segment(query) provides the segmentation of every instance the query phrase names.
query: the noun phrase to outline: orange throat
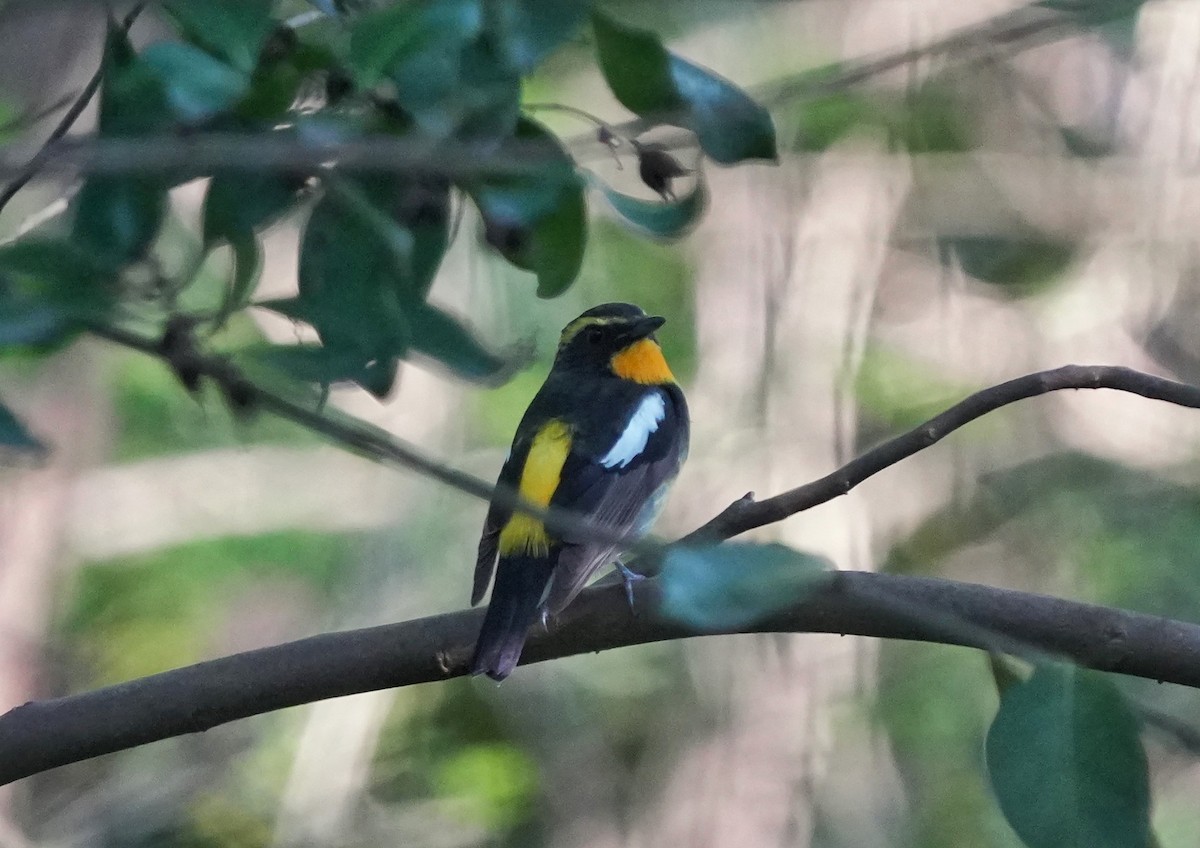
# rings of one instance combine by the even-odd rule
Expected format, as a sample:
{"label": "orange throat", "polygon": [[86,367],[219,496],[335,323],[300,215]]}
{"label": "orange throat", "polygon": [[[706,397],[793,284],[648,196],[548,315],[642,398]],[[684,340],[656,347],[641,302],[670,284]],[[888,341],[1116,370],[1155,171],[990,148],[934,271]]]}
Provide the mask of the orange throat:
{"label": "orange throat", "polygon": [[627,347],[612,357],[611,362],[612,371],[619,377],[643,384],[658,384],[673,383],[675,379],[662,353],[660,346],[652,339],[643,339]]}

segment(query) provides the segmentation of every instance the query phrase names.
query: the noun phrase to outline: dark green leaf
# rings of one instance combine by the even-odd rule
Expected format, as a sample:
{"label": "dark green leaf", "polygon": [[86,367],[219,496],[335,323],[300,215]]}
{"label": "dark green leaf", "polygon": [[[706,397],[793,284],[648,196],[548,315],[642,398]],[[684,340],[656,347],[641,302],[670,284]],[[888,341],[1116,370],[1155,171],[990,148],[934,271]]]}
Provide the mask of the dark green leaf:
{"label": "dark green leaf", "polygon": [[253,233],[273,224],[295,204],[303,180],[273,173],[231,173],[218,174],[211,180],[206,193],[203,212],[203,238],[206,245],[239,237],[248,232]]}
{"label": "dark green leaf", "polygon": [[[166,185],[161,179],[144,176],[95,175],[88,179],[73,201],[73,235],[87,250],[122,263],[142,257],[156,236],[166,211]],[[106,45],[104,71],[100,100],[98,127],[102,136],[135,136],[163,131],[170,127],[172,118],[164,85],[152,69],[136,56],[123,30],[110,25]]]}
{"label": "dark green leaf", "polygon": [[348,354],[367,364],[372,382],[363,386],[379,395],[387,393],[395,373],[394,361],[406,355],[413,341],[412,312],[419,307],[446,246],[448,214],[448,185],[381,174],[366,179],[330,183],[330,195],[316,206],[306,228],[301,249],[298,299],[284,309],[316,328],[325,346],[337,355]]}
{"label": "dark green leaf", "polygon": [[161,82],[169,105],[176,118],[185,123],[201,123],[228,109],[242,97],[249,87],[249,75],[239,71],[191,45],[171,42],[161,42],[148,46],[140,58]]}
{"label": "dark green leaf", "polygon": [[[419,3],[398,3],[361,16],[356,21],[351,33],[348,62],[360,86],[369,88],[401,63],[422,54],[452,53],[477,37],[483,27],[483,12],[480,0],[427,0]],[[426,80],[426,85],[437,85],[440,74]]]}
{"label": "dark green leaf", "polygon": [[428,304],[412,304],[408,310],[412,335],[412,351],[423,354],[445,365],[458,375],[471,380],[483,382],[492,382],[503,376],[508,369],[508,362],[485,348],[475,336],[455,318]]}
{"label": "dark green leaf", "polygon": [[987,737],[987,768],[1000,806],[1011,826],[1030,848],[1146,848],[1150,843],[1149,811],[1150,795],[1146,758],[1139,739],[1137,720],[1113,684],[1097,673],[1071,667],[1039,667],[1029,680],[1007,688]]}
{"label": "dark green leaf", "polygon": [[72,201],[73,219],[72,237],[87,250],[121,264],[142,258],[158,234],[167,206],[167,186],[160,177],[130,177],[110,175],[95,175],[87,181]]}
{"label": "dark green leaf", "polygon": [[45,452],[45,446],[31,434],[4,404],[0,403],[0,448],[20,451]]}
{"label": "dark green leaf", "polygon": [[221,310],[222,319],[247,305],[253,292],[262,263],[262,254],[256,234],[257,230],[268,226],[289,210],[296,200],[300,180],[273,173],[261,174],[219,174],[211,180],[206,194],[203,215],[203,238],[207,250],[223,240],[231,244],[234,260],[233,279]]}
{"label": "dark green leaf", "polygon": [[398,362],[393,358],[367,361],[359,351],[332,348],[310,344],[293,345],[276,345],[244,351],[242,356],[260,362],[297,380],[324,386],[348,382],[357,383],[378,396],[386,395],[394,382]]}
{"label": "dark green leaf", "polygon": [[1041,0],[1034,5],[1075,17],[1084,25],[1095,25],[1136,15],[1145,0]]}
{"label": "dark green leaf", "polygon": [[609,202],[620,215],[634,225],[652,235],[665,238],[675,238],[686,232],[700,217],[707,205],[708,193],[703,180],[698,180],[691,192],[674,202],[666,202],[641,199],[620,193],[605,184],[597,182]]}
{"label": "dark green leaf", "polygon": [[[107,310],[115,294],[113,284],[117,274],[115,265],[84,249],[72,241],[55,239],[27,238],[0,247],[0,282],[6,283],[7,294],[14,304],[24,303],[39,311],[49,309],[63,317],[101,314]],[[15,324],[12,332],[36,334],[36,327],[21,329]],[[48,314],[33,324],[54,323],[55,319]]]}
{"label": "dark green leaf", "polygon": [[275,25],[272,16],[273,0],[167,0],[163,6],[174,19],[181,33],[191,42],[222,58],[235,68],[247,74],[251,72],[257,63],[262,46]]}
{"label": "dark green leaf", "polygon": [[577,277],[586,244],[586,211],[583,182],[574,169],[574,163],[552,134],[531,119],[521,117],[515,137],[524,144],[523,150],[544,148],[547,164],[536,178],[509,178],[476,185],[469,188],[484,220],[486,240],[513,264],[538,276],[538,296],[549,298],[564,292]]}
{"label": "dark green leaf", "polygon": [[760,544],[731,542],[707,547],[674,546],[667,550],[660,578],[662,585],[662,615],[705,630],[725,630],[748,626],[796,603],[831,580],[832,564],[823,557],[802,553],[776,543]]}
{"label": "dark green leaf", "polygon": [[401,354],[407,347],[404,317],[400,307],[402,295],[397,284],[398,268],[411,252],[411,243],[407,246],[383,239],[369,220],[355,214],[347,214],[346,205],[328,196],[315,207],[305,229],[300,252],[299,279],[299,298],[307,312],[304,319],[313,325],[327,346],[359,351],[370,357]]}
{"label": "dark green leaf", "polygon": [[768,112],[732,83],[712,72],[668,52],[654,33],[621,24],[601,12],[594,12],[592,17],[600,65],[609,87],[620,102],[636,114],[649,117],[657,115],[670,120],[670,112],[683,111],[673,122],[681,123],[696,132],[703,150],[718,163],[730,164],[748,159],[775,160],[777,156],[774,125]]}
{"label": "dark green leaf", "polygon": [[705,153],[718,163],[731,164],[750,159],[777,160],[777,155],[774,124],[768,111],[732,83],[709,70],[672,55],[670,59],[671,78],[680,97],[687,105],[690,117],[689,127],[695,132]]}
{"label": "dark green leaf", "polygon": [[519,116],[521,89],[519,74],[497,54],[491,38],[484,36],[462,49],[459,61],[459,82],[455,97],[442,105],[451,120],[446,123],[445,131],[456,131],[462,138],[505,138],[512,134]]}
{"label": "dark green leaf", "polygon": [[67,317],[58,306],[33,298],[7,295],[0,298],[0,346],[7,347],[33,346],[37,347],[53,345],[65,338],[69,331]]}
{"label": "dark green leaf", "polygon": [[256,287],[263,260],[262,251],[257,238],[252,231],[231,239],[230,243],[233,254],[233,278],[222,304],[217,322],[218,327],[234,312],[248,305]]}
{"label": "dark green leaf", "polygon": [[134,136],[154,133],[168,129],[171,124],[171,114],[162,82],[152,69],[138,59],[124,31],[116,26],[110,26],[107,36],[98,121],[99,133],[105,136]]}
{"label": "dark green leaf", "polygon": [[255,122],[267,122],[282,118],[296,101],[305,73],[291,61],[280,61],[258,66],[250,82],[249,89],[236,106],[235,115]]}
{"label": "dark green leaf", "polygon": [[965,273],[981,281],[1004,287],[1016,295],[1036,293],[1063,273],[1074,257],[1076,247],[1071,243],[1033,235],[1026,237],[968,236],[938,240],[943,262],[958,261]]}
{"label": "dark green leaf", "polygon": [[659,38],[649,31],[623,25],[604,13],[596,11],[591,15],[599,63],[609,89],[622,104],[631,111],[640,115],[671,111],[684,105],[678,95],[672,75],[671,57]]}
{"label": "dark green leaf", "polygon": [[575,34],[586,18],[592,4],[589,0],[503,0],[495,6],[502,47],[509,63],[514,69],[524,73],[531,71],[552,51]]}

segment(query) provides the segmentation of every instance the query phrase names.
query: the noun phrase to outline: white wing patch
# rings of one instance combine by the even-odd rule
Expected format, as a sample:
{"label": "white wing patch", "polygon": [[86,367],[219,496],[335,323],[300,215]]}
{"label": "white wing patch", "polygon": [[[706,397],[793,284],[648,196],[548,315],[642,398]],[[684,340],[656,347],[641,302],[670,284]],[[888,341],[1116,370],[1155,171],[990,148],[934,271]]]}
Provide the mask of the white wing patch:
{"label": "white wing patch", "polygon": [[664,398],[660,391],[652,391],[639,403],[622,433],[610,450],[599,461],[606,468],[624,468],[638,456],[645,449],[651,434],[655,432],[665,417],[666,412]]}

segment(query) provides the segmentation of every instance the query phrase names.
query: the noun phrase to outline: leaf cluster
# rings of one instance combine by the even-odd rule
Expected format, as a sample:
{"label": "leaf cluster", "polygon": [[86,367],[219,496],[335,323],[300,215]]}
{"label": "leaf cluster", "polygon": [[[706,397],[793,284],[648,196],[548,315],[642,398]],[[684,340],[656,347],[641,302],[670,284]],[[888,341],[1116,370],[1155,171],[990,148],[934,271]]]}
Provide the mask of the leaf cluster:
{"label": "leaf cluster", "polygon": [[[775,157],[774,126],[768,113],[729,81],[668,51],[654,33],[628,26],[582,0],[429,0],[383,4],[316,4],[324,14],[314,23],[292,28],[272,0],[167,0],[160,7],[175,36],[136,49],[124,25],[110,21],[102,63],[97,139],[164,140],[202,147],[208,138],[265,137],[286,150],[328,149],[328,161],[314,167],[311,156],[261,170],[232,160],[215,169],[130,166],[88,174],[72,202],[65,230],[33,233],[0,249],[0,347],[54,347],[82,329],[136,319],[167,325],[191,303],[210,254],[227,249],[232,259],[217,308],[186,317],[191,346],[251,304],[269,308],[315,330],[313,343],[259,346],[243,352],[246,362],[319,387],[351,382],[381,398],[393,389],[401,361],[417,359],[437,364],[464,379],[490,383],[504,379],[518,362],[430,300],[431,288],[468,208],[474,209],[483,246],[536,279],[538,296],[552,299],[567,290],[579,275],[588,239],[587,189],[595,183],[618,214],[650,236],[680,237],[703,211],[707,195],[699,173],[693,189],[676,199],[671,181],[690,173],[667,150],[603,129],[601,141],[639,163],[639,174],[662,201],[648,201],[616,192],[581,170],[562,142],[522,103],[522,82],[556,52],[582,37],[594,43],[595,60],[616,97],[651,127],[669,123],[692,131],[699,152],[721,165]],[[303,215],[294,296],[256,303],[265,231],[279,221]],[[163,260],[172,188],[197,179],[207,180],[196,256],[177,270]],[[339,161],[338,144],[399,141],[412,157],[350,164]],[[0,431],[11,447],[31,443],[15,422]],[[447,167],[447,150],[462,158]],[[643,78],[640,68],[662,70]]]}

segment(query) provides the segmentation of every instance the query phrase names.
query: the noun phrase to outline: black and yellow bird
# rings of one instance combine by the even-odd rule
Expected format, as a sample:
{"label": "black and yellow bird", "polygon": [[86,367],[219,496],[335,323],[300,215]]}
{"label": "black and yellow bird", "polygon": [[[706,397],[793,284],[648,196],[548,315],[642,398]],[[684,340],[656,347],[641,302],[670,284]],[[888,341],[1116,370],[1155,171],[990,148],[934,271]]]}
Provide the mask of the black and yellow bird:
{"label": "black and yellow bird", "polygon": [[[563,329],[553,367],[522,419],[498,483],[516,490],[533,504],[570,510],[618,536],[638,536],[648,531],[688,451],[689,419],[685,399],[667,364],[655,335],[666,319],[648,316],[634,304],[608,303],[589,309]],[[496,580],[470,669],[502,681],[517,666],[530,624],[560,612],[583,588],[591,576],[621,553],[614,545],[576,534],[553,534],[537,519],[493,503],[488,512],[478,550],[472,605],[482,600],[495,570]],[[637,577],[616,562],[627,582]]]}

